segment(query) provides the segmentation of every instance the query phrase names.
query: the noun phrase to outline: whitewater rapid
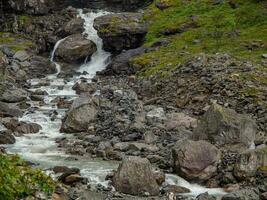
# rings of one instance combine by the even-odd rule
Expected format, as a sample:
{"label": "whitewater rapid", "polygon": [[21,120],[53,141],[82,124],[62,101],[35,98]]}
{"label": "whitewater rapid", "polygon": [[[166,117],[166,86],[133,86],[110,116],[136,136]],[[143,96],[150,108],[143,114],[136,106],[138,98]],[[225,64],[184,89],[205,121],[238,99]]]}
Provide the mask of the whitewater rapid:
{"label": "whitewater rapid", "polygon": [[[55,74],[50,75],[43,79],[35,79],[29,80],[31,87],[31,91],[41,90],[49,93],[45,97],[44,104],[40,104],[40,102],[29,101],[31,109],[22,116],[19,120],[27,122],[39,123],[42,127],[42,130],[36,134],[28,134],[18,138],[16,138],[16,143],[7,147],[8,152],[18,154],[25,159],[38,164],[43,169],[48,169],[55,166],[60,166],[76,167],[81,169],[81,175],[87,177],[91,183],[98,184],[107,185],[105,178],[106,174],[118,167],[118,162],[105,161],[82,157],[78,157],[78,160],[68,158],[75,157],[65,153],[62,149],[58,148],[55,140],[64,137],[70,137],[72,136],[60,132],[61,124],[67,110],[58,108],[56,102],[56,98],[63,98],[67,100],[72,100],[78,97],[73,89],[72,91],[72,86],[82,78],[90,82],[97,72],[105,69],[109,61],[110,53],[103,50],[103,43],[93,26],[94,18],[107,14],[107,12],[100,11],[87,13],[85,15],[82,10],[79,10],[79,16],[85,20],[84,29],[85,27],[84,35],[95,43],[97,47],[97,51],[92,56],[90,60],[86,60],[77,71],[84,75],[76,76],[67,80],[58,77],[61,71],[60,63],[55,62],[55,53],[58,47],[66,38],[59,40],[55,45],[50,57],[51,61],[55,63],[57,70]],[[189,195],[195,196],[201,193],[208,192],[211,194],[223,194],[222,189],[208,189],[195,184],[191,184],[185,180],[175,175],[167,174],[167,183],[174,184],[189,188],[192,192]],[[48,83],[50,84],[41,84],[42,82]]]}

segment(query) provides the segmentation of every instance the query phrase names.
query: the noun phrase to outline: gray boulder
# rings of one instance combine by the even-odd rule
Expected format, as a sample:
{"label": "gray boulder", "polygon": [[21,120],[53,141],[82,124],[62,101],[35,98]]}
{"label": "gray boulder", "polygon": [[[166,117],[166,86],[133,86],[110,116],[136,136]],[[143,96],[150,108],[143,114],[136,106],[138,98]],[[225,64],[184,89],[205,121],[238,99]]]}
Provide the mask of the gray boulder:
{"label": "gray boulder", "polygon": [[258,148],[251,150],[246,150],[245,152],[241,153],[237,162],[235,165],[234,172],[235,177],[240,180],[245,180],[250,178],[256,175],[256,171],[266,166],[267,166],[267,146],[263,145],[264,146],[259,146]]}
{"label": "gray boulder", "polygon": [[141,47],[138,47],[140,48],[128,50],[123,52],[114,58],[110,64],[106,67],[106,69],[98,73],[98,74],[109,75],[128,75],[135,74],[138,69],[137,69],[132,65],[131,64],[131,59],[138,55],[139,55],[145,52],[145,48]]}
{"label": "gray boulder", "polygon": [[56,51],[55,54],[57,60],[61,60],[68,63],[82,63],[85,59],[86,57],[90,57],[97,49],[95,43],[85,38],[83,35],[79,34],[73,34],[75,35],[68,36],[65,40],[61,42]]}
{"label": "gray boulder", "polygon": [[23,113],[17,106],[2,102],[0,102],[0,115],[3,117],[22,117]]}
{"label": "gray boulder", "polygon": [[69,35],[81,33],[85,32],[84,31],[84,20],[82,18],[78,17],[73,19],[72,18],[69,22],[68,21],[65,25],[63,29],[63,37],[65,37]]}
{"label": "gray boulder", "polygon": [[125,50],[132,49],[139,47],[143,44],[147,30],[145,25],[142,19],[142,14],[138,13],[122,13],[120,14],[110,14],[96,18],[94,22],[94,26],[97,31],[99,35],[103,40],[103,48],[108,51],[118,53],[125,49]]}
{"label": "gray boulder", "polygon": [[155,177],[152,171],[152,167],[150,163],[146,158],[133,157],[129,157],[125,159],[122,162],[119,166],[113,177],[112,182],[116,190],[123,193],[127,194],[136,195],[143,195],[146,193],[150,193],[148,194],[154,196],[159,194],[159,185],[158,185]]}
{"label": "gray boulder", "polygon": [[220,159],[220,153],[218,149],[213,145],[206,141],[199,141],[183,140],[177,142],[174,148],[172,149],[172,153],[174,164],[173,166],[177,174],[189,180],[202,181],[208,180],[210,178],[216,173],[217,169],[217,165]]}
{"label": "gray boulder", "polygon": [[87,131],[90,124],[92,122],[96,119],[97,113],[98,111],[97,106],[97,102],[93,100],[89,100],[88,97],[82,97],[75,99],[70,109],[67,113],[66,116],[63,121],[61,129],[62,132],[70,133]]}
{"label": "gray boulder", "polygon": [[249,116],[241,114],[236,113],[234,110],[225,108],[217,104],[213,104],[204,115],[199,122],[194,132],[194,139],[199,140],[208,140],[213,143],[220,145],[229,145],[240,144],[246,147],[250,147],[254,143],[256,131],[257,131],[257,126],[254,120],[252,120]]}

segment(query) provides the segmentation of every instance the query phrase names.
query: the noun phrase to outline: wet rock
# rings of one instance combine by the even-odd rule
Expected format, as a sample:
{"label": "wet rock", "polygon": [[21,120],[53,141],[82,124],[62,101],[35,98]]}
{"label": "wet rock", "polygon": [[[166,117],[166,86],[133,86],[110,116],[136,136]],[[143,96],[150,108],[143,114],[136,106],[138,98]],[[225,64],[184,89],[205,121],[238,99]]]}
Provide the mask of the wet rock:
{"label": "wet rock", "polygon": [[78,174],[74,174],[67,176],[64,181],[64,183],[68,185],[72,185],[76,183],[80,182],[84,184],[85,184],[89,181],[87,179],[83,177]]}
{"label": "wet rock", "polygon": [[53,74],[56,73],[56,67],[54,63],[50,61],[50,59],[40,56],[32,56],[29,60],[29,65],[28,67],[24,69],[28,76],[32,78],[42,78],[49,74]]}
{"label": "wet rock", "polygon": [[152,171],[152,167],[150,163],[147,159],[143,158],[135,157],[129,157],[125,159],[124,159],[115,173],[112,182],[116,190],[123,193],[127,194],[138,195],[143,195],[146,193],[153,196],[159,194],[159,187],[155,178]]}
{"label": "wet rock", "polygon": [[172,151],[172,154],[174,162],[174,168],[178,175],[182,176],[189,180],[193,180],[200,181],[208,180],[210,178],[216,173],[217,169],[217,165],[220,159],[220,153],[218,149],[213,145],[205,141],[199,141],[184,140],[178,141]]}
{"label": "wet rock", "polygon": [[8,104],[9,103],[0,102],[0,116],[5,117],[21,117],[23,114],[23,112],[16,106]]}
{"label": "wet rock", "polygon": [[64,182],[66,178],[67,177],[74,174],[79,174],[80,172],[81,171],[77,168],[68,168],[62,175],[58,177],[58,180],[62,182]]}
{"label": "wet rock", "polygon": [[201,194],[197,196],[196,200],[216,200],[217,198],[215,196],[207,194],[209,193],[207,192],[202,194]]}
{"label": "wet rock", "polygon": [[257,130],[257,126],[254,120],[247,116],[248,115],[237,114],[234,110],[225,108],[217,104],[213,104],[209,109],[204,115],[197,126],[194,132],[194,138],[198,140],[209,140],[214,143],[221,145],[232,144],[241,144],[249,148],[253,143],[255,139],[255,135]]}
{"label": "wet rock", "polygon": [[168,185],[166,189],[168,193],[178,194],[185,193],[189,193],[191,192],[190,189],[180,186],[176,185]]}
{"label": "wet rock", "polygon": [[137,69],[130,63],[130,59],[145,52],[145,48],[141,47],[140,48],[124,51],[113,59],[112,60],[110,64],[106,67],[106,69],[101,72],[97,73],[99,74],[108,75],[128,75],[135,74],[138,69]]}
{"label": "wet rock", "polygon": [[249,189],[249,188],[247,189],[243,189],[232,192],[223,196],[222,199],[223,200],[260,200],[260,198],[257,190],[253,189]]}
{"label": "wet rock", "polygon": [[98,111],[97,109],[96,102],[93,101],[95,100],[90,100],[86,97],[83,97],[75,99],[70,109],[67,113],[65,118],[64,119],[62,124],[61,131],[69,133],[87,131],[91,121],[92,123],[95,119]]}
{"label": "wet rock", "polygon": [[71,169],[65,166],[54,166],[56,167],[52,167],[54,168],[52,169],[54,173],[58,174],[56,173],[62,173],[66,172],[70,170]]}
{"label": "wet rock", "polygon": [[267,59],[267,54],[262,54],[262,58]]}
{"label": "wet rock", "polygon": [[123,49],[127,50],[136,48],[141,46],[144,41],[145,36],[147,31],[145,26],[142,20],[142,14],[138,13],[123,13],[119,14],[110,14],[96,18],[94,22],[94,26],[97,31],[99,35],[103,40],[103,48],[108,51],[116,53],[120,53]]}
{"label": "wet rock", "polygon": [[4,131],[0,131],[0,144],[14,144],[16,141],[14,136],[13,136],[11,131],[9,130],[2,130]]}
{"label": "wet rock", "polygon": [[42,128],[39,124],[33,123],[28,123],[20,122],[18,126],[14,129],[14,131],[19,133],[22,134],[38,133]]}
{"label": "wet rock", "polygon": [[91,41],[87,39],[81,34],[75,34],[68,37],[63,41],[61,42],[56,51],[55,54],[57,60],[63,60],[64,62],[71,63],[83,63],[87,56],[88,57],[90,58],[95,51],[96,53],[96,45]]}
{"label": "wet rock", "polygon": [[0,98],[1,101],[9,103],[14,103],[21,102],[25,100],[26,100],[27,96],[27,92],[24,90],[19,88],[15,88],[13,89],[9,89],[4,92]]}
{"label": "wet rock", "polygon": [[267,166],[267,146],[263,145],[264,146],[259,146],[259,147],[253,150],[246,150],[245,152],[241,153],[239,159],[238,159],[234,169],[234,174],[237,179],[242,180],[248,179],[254,176],[255,176],[257,170],[265,166]]}

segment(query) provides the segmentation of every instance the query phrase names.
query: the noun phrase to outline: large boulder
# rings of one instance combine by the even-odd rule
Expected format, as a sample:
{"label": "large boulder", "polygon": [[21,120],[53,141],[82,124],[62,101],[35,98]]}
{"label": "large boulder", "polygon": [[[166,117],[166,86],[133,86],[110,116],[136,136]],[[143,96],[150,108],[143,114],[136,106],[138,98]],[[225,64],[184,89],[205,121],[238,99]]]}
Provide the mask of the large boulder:
{"label": "large boulder", "polygon": [[110,14],[99,17],[95,19],[94,24],[95,29],[97,30],[99,35],[103,40],[103,48],[107,51],[118,53],[125,49],[125,50],[132,49],[139,47],[143,44],[147,30],[145,25],[142,19],[142,14],[138,13],[123,13],[119,14]]}
{"label": "large boulder", "polygon": [[96,119],[97,113],[98,111],[97,106],[97,102],[93,100],[95,99],[90,100],[86,97],[82,97],[75,99],[70,109],[67,113],[66,116],[63,121],[61,129],[62,132],[70,133],[77,132],[87,131],[90,124],[92,122]]}
{"label": "large boulder", "polygon": [[137,69],[132,66],[131,64],[131,60],[132,58],[145,52],[145,48],[141,47],[140,48],[128,50],[123,52],[114,58],[110,64],[106,67],[106,69],[98,73],[98,74],[107,75],[128,75],[135,74],[137,70]]}
{"label": "large boulder", "polygon": [[177,142],[172,151],[172,153],[174,164],[174,168],[177,174],[189,180],[202,181],[208,180],[210,178],[216,173],[217,169],[217,165],[220,159],[220,153],[218,149],[213,145],[206,141],[201,141],[183,140]]}
{"label": "large boulder", "polygon": [[68,63],[81,63],[87,58],[85,57],[90,57],[97,49],[95,43],[87,39],[81,34],[76,34],[68,36],[64,41],[60,43],[55,53],[56,58],[57,60],[61,60]]}
{"label": "large boulder", "polygon": [[113,177],[112,182],[116,190],[123,193],[127,194],[136,195],[143,195],[146,193],[148,193],[153,196],[159,194],[159,185],[158,185],[155,177],[152,171],[152,167],[150,163],[146,158],[133,157],[129,157],[125,159],[122,162],[119,166]]}
{"label": "large boulder", "polygon": [[213,143],[220,145],[227,145],[240,144],[246,147],[250,147],[254,143],[256,131],[257,131],[257,126],[254,120],[252,120],[249,116],[242,114],[237,114],[234,110],[225,108],[219,105],[214,103],[207,111],[199,122],[194,132],[194,139],[199,140],[208,140]]}
{"label": "large boulder", "polygon": [[267,146],[263,145],[264,146],[259,146],[258,148],[250,150],[246,150],[245,152],[241,153],[235,165],[234,172],[235,177],[240,180],[245,180],[255,176],[258,169],[265,168],[267,165]]}

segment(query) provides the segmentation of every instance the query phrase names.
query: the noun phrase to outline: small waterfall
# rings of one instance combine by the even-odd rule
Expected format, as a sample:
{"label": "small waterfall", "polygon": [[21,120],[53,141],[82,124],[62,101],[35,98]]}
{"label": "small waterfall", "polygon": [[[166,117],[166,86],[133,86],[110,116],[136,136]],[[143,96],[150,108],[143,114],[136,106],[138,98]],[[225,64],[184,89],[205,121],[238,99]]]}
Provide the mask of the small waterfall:
{"label": "small waterfall", "polygon": [[85,20],[84,28],[85,28],[84,34],[86,34],[87,38],[95,43],[97,47],[97,51],[92,55],[91,59],[87,64],[87,61],[82,65],[78,71],[82,73],[87,71],[88,75],[87,74],[86,78],[92,78],[95,76],[96,72],[105,69],[108,63],[108,58],[109,58],[111,54],[110,53],[103,50],[103,42],[101,38],[99,37],[97,32],[94,28],[93,26],[95,18],[99,17],[100,16],[108,14],[108,12],[102,11],[96,12],[92,12],[84,14],[82,10],[79,10],[79,16],[83,19]]}
{"label": "small waterfall", "polygon": [[60,40],[57,41],[54,47],[52,53],[51,51],[50,61],[54,63],[56,66],[56,74],[54,75],[58,75],[59,74],[61,70],[61,66],[56,62],[54,61],[55,53],[57,49],[61,42],[65,40],[65,39],[68,37],[64,38]]}

